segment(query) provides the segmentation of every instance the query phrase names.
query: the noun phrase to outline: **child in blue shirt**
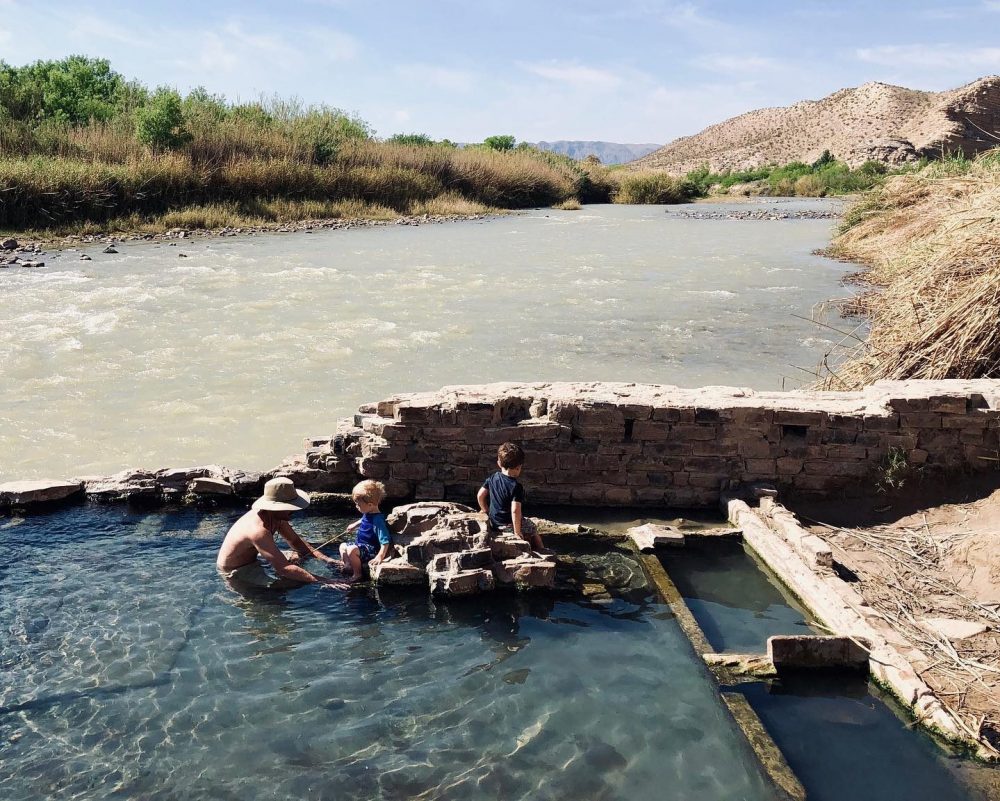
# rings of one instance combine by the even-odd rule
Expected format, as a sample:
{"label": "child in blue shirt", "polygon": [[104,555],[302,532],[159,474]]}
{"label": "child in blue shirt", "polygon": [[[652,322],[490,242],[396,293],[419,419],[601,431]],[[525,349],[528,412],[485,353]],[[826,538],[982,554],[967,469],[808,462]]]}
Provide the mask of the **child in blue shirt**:
{"label": "child in blue shirt", "polygon": [[351,572],[348,582],[356,582],[363,577],[365,566],[375,566],[388,558],[391,547],[391,536],[384,516],[379,510],[379,506],[385,495],[385,487],[381,482],[366,480],[357,484],[352,491],[352,498],[358,511],[362,513],[361,519],[348,526],[345,533],[358,530],[355,542],[340,544],[340,552],[344,573]]}
{"label": "child in blue shirt", "polygon": [[536,550],[543,551],[545,547],[533,521],[523,515],[524,490],[519,480],[525,459],[524,452],[517,443],[507,442],[498,446],[497,465],[500,469],[487,478],[477,494],[477,501],[482,512],[488,516],[489,526],[494,532],[503,534],[511,533],[527,541]]}

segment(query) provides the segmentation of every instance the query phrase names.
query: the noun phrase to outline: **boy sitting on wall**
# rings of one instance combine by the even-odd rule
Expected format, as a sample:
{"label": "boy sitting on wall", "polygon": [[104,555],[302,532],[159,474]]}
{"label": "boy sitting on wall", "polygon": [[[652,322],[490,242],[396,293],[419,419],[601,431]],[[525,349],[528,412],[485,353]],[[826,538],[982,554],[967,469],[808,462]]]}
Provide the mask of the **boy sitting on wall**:
{"label": "boy sitting on wall", "polygon": [[521,475],[525,458],[522,448],[517,443],[507,442],[499,446],[497,456],[497,464],[500,469],[488,477],[477,494],[477,501],[482,512],[488,515],[490,528],[496,533],[512,533],[529,542],[533,548],[540,551],[544,549],[543,543],[532,520],[523,516],[524,488],[517,479]]}

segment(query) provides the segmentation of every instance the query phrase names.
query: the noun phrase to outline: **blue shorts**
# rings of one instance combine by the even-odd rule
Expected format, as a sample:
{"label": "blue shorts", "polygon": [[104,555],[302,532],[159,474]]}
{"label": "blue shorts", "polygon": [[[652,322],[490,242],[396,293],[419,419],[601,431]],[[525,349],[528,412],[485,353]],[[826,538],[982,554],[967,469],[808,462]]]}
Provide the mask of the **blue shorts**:
{"label": "blue shorts", "polygon": [[372,560],[377,555],[379,548],[375,545],[356,542],[355,545],[358,549],[360,558],[362,564],[366,564]]}

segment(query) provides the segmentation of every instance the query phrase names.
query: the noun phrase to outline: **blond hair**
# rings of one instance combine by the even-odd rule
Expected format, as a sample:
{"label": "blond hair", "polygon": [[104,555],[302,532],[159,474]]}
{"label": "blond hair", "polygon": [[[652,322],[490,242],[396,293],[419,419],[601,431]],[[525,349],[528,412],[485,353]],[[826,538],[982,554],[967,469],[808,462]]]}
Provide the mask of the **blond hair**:
{"label": "blond hair", "polygon": [[355,501],[361,501],[377,505],[385,498],[386,492],[385,486],[380,482],[370,479],[359,482],[352,490],[352,499]]}

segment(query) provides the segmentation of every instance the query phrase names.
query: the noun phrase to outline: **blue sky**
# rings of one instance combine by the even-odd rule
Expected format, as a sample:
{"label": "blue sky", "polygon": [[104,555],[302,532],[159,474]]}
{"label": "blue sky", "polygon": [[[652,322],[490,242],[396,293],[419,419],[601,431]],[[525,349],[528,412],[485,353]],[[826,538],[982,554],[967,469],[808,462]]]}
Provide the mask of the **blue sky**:
{"label": "blue sky", "polygon": [[705,0],[499,1],[291,0],[282,3],[224,0],[125,3],[108,0],[0,0],[0,58],[15,65],[77,53],[108,58],[117,70],[150,85],[169,84],[183,91],[198,85],[235,99],[275,93],[344,108],[368,120],[382,137],[405,131],[476,142],[491,134],[511,133],[520,140],[591,139],[625,142],[665,142],[747,110],[819,98],[838,89],[876,80],[927,90],[954,88],[984,75],[1000,73],[1000,0],[823,2]]}

